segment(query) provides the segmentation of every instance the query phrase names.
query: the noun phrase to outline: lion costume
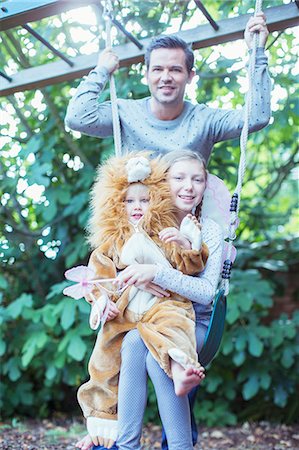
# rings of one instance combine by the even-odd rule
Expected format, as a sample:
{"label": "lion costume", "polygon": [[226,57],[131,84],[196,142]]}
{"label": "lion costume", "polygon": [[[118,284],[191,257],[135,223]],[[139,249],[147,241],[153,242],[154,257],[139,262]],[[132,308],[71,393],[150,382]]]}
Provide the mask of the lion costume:
{"label": "lion costume", "polygon": [[[92,212],[89,227],[89,241],[94,249],[90,258],[89,265],[99,278],[115,278],[118,271],[134,263],[159,264],[173,267],[191,276],[203,270],[208,257],[208,247],[203,243],[200,249],[186,250],[174,243],[165,244],[157,237],[161,230],[168,227],[178,227],[166,175],[167,168],[161,159],[151,160],[143,153],[134,159],[131,152],[129,156],[112,158],[100,168],[92,193]],[[199,367],[196,350],[194,313],[191,301],[171,292],[171,297],[158,298],[133,286],[127,288],[119,296],[112,285],[110,299],[114,301],[120,312],[116,318],[104,324],[98,334],[97,340],[89,362],[90,380],[80,387],[78,393],[78,400],[87,420],[88,433],[93,436],[97,435],[116,440],[117,436],[117,409],[118,381],[121,362],[121,347],[123,338],[128,331],[137,328],[144,343],[167,375],[171,377],[170,356],[173,349],[179,349],[184,358],[178,363]],[[131,181],[141,183],[149,188],[149,208],[137,226],[130,223],[125,208],[124,199]],[[144,175],[130,177],[132,160],[145,160],[150,170]],[[97,287],[93,288],[92,295],[85,299],[91,303],[102,294]]]}

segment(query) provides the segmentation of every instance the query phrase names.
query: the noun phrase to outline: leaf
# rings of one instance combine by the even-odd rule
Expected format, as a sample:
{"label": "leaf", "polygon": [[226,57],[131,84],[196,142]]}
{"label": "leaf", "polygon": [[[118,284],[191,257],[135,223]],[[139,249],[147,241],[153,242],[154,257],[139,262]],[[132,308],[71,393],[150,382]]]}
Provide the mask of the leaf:
{"label": "leaf", "polygon": [[41,137],[41,135],[33,135],[35,136],[31,137],[27,143],[26,147],[23,146],[22,150],[21,155],[24,159],[27,158],[30,153],[34,153],[35,154],[43,144],[43,140]]}
{"label": "leaf", "polygon": [[236,366],[241,366],[244,362],[246,358],[246,355],[244,351],[243,351],[236,353],[233,357],[233,361]]}
{"label": "leaf", "polygon": [[33,295],[24,293],[13,302],[9,305],[6,311],[8,315],[15,319],[19,316],[20,316],[24,308],[30,308],[33,303],[32,296]]}
{"label": "leaf", "polygon": [[275,404],[280,407],[283,408],[286,406],[287,402],[288,395],[286,391],[283,386],[282,387],[281,385],[276,388],[275,387],[274,402]]}
{"label": "leaf", "polygon": [[207,380],[206,390],[211,393],[216,391],[218,387],[222,382],[222,378],[218,375],[214,375]]}
{"label": "leaf", "polygon": [[259,389],[259,385],[257,375],[252,375],[249,379],[244,385],[242,391],[244,400],[248,400],[250,399],[256,395]]}
{"label": "leaf", "polygon": [[4,355],[6,350],[6,343],[5,341],[1,339],[0,342],[0,357]]}
{"label": "leaf", "polygon": [[240,317],[240,313],[238,305],[235,303],[231,303],[229,301],[228,307],[227,316],[226,318],[228,323],[231,324],[235,323],[239,318]]}
{"label": "leaf", "polygon": [[245,349],[247,341],[247,333],[241,329],[236,339],[235,347],[237,351],[242,351]]}
{"label": "leaf", "polygon": [[28,184],[31,185],[35,184],[40,185],[47,187],[50,183],[50,179],[48,175],[51,171],[52,169],[52,165],[48,163],[45,163],[41,164],[36,164],[31,166],[29,171],[27,172],[28,180]]}
{"label": "leaf", "polygon": [[3,275],[0,274],[0,288],[4,290],[7,289],[8,285],[8,283],[6,279]]}
{"label": "leaf", "polygon": [[282,327],[280,326],[275,326],[275,328],[273,331],[272,339],[271,342],[274,349],[275,349],[281,345],[284,341],[284,331]]}
{"label": "leaf", "polygon": [[52,221],[56,215],[57,213],[57,206],[55,202],[53,201],[51,202],[50,202],[48,206],[44,206],[43,213],[43,218],[48,222]]}
{"label": "leaf", "polygon": [[82,361],[83,358],[86,352],[86,345],[80,336],[75,335],[71,340],[67,350],[68,355],[70,356],[77,361]]}
{"label": "leaf", "polygon": [[271,377],[269,373],[261,373],[260,376],[260,385],[263,389],[268,390],[271,385]]}
{"label": "leaf", "polygon": [[231,338],[226,334],[225,334],[223,339],[221,347],[221,351],[224,355],[228,355],[229,354],[233,351],[233,343]]}
{"label": "leaf", "polygon": [[260,357],[263,352],[264,345],[263,343],[254,333],[250,332],[249,335],[249,339],[248,343],[249,351],[251,355],[256,357]]}
{"label": "leaf", "polygon": [[21,374],[21,372],[19,368],[19,359],[17,358],[11,358],[8,363],[7,366],[7,372],[10,379],[10,380],[14,382],[20,378]]}
{"label": "leaf", "polygon": [[40,351],[45,345],[48,340],[48,338],[47,334],[43,331],[39,331],[32,333],[28,339],[25,343],[22,349],[22,364],[25,368],[29,364],[34,356],[40,352]]}
{"label": "leaf", "polygon": [[70,328],[74,322],[75,318],[76,306],[76,302],[73,300],[69,299],[65,299],[63,303],[63,307],[61,319],[61,325],[64,330],[66,330]]}
{"label": "leaf", "polygon": [[81,210],[85,210],[86,207],[88,202],[88,196],[87,192],[83,192],[73,197],[71,203],[67,206],[63,212],[63,216],[66,217],[70,215],[74,215],[78,214]]}
{"label": "leaf", "polygon": [[281,360],[282,365],[286,368],[288,369],[293,365],[294,361],[294,354],[293,350],[289,347],[285,347],[287,348],[284,348],[283,353]]}
{"label": "leaf", "polygon": [[57,283],[51,286],[50,291],[46,297],[47,300],[51,300],[53,298],[57,296],[61,296],[61,298],[64,298],[63,293],[63,289],[69,285],[70,284],[66,281],[64,281],[60,283]]}
{"label": "leaf", "polygon": [[42,317],[43,319],[43,323],[48,327],[53,328],[57,323],[59,318],[58,315],[55,314],[55,308],[49,307],[51,308],[47,308],[48,304],[47,306],[43,308],[43,313]]}
{"label": "leaf", "polygon": [[49,380],[53,380],[55,377],[57,373],[57,369],[54,367],[56,366],[50,365],[47,370],[46,373],[46,378]]}
{"label": "leaf", "polygon": [[251,291],[247,291],[249,292],[244,292],[242,296],[240,297],[239,306],[242,311],[247,312],[251,310],[253,302],[253,297]]}

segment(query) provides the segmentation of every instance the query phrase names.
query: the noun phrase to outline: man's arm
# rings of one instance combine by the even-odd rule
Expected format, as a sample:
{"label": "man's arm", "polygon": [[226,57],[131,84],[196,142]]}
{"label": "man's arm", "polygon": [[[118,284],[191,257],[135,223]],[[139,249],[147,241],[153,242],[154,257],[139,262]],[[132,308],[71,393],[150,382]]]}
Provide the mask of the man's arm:
{"label": "man's arm", "polygon": [[105,137],[113,135],[112,119],[111,106],[110,102],[99,103],[98,97],[104,89],[109,77],[119,66],[119,60],[116,54],[109,48],[107,48],[99,55],[98,64],[80,84],[74,96],[70,101],[67,110],[65,120],[65,125],[75,131],[79,131],[90,136]]}
{"label": "man's arm", "polygon": [[[256,61],[252,89],[252,107],[250,117],[249,132],[257,131],[265,127],[269,122],[271,116],[270,101],[271,83],[268,71],[268,60],[264,51],[264,47],[269,33],[267,28],[264,13],[258,15],[250,18],[246,26],[244,37],[249,50],[253,47],[254,32],[259,31],[259,46],[256,52]],[[244,115],[245,109],[239,110],[229,110],[208,108],[206,112],[206,126],[208,130],[209,138],[212,145],[218,142],[239,137],[244,123]],[[199,111],[198,119],[200,120],[201,111]]]}

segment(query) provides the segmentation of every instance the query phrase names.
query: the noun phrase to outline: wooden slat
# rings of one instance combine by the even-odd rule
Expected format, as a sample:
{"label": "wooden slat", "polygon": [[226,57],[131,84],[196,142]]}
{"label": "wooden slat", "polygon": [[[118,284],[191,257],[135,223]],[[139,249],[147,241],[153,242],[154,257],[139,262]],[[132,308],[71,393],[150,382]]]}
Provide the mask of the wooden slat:
{"label": "wooden slat", "polygon": [[13,0],[5,1],[0,3],[0,30],[2,31],[31,22],[37,21],[50,16],[60,14],[63,12],[83,6],[87,6],[95,2],[95,0],[23,0],[19,1]]}
{"label": "wooden slat", "polygon": [[[31,89],[37,89],[49,85],[82,77],[90,71],[96,65],[98,54],[96,53],[90,55],[86,55],[70,58],[74,65],[73,67],[69,67],[65,62],[61,61],[55,62],[24,70],[16,74],[12,75],[13,81],[1,80],[0,96],[10,95],[16,92]],[[193,29],[178,32],[177,35],[184,39],[187,43],[192,43],[194,49],[202,48],[211,46],[242,38],[246,24],[250,15],[249,14],[223,20],[218,22],[219,30],[215,31],[209,24],[199,26]],[[299,24],[299,10],[294,2],[280,7],[271,7],[266,10],[267,21],[268,27],[271,32],[295,26]],[[131,43],[113,47],[120,59],[121,66],[125,66],[143,61],[144,50],[139,50]],[[145,39],[140,41],[145,49],[150,39]]]}

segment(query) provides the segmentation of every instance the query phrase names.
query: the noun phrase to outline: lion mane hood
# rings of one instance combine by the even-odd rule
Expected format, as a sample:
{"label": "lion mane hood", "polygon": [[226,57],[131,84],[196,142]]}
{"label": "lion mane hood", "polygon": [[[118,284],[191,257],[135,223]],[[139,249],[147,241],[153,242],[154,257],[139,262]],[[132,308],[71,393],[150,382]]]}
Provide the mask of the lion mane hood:
{"label": "lion mane hood", "polygon": [[149,208],[142,222],[142,229],[151,237],[156,236],[164,228],[178,225],[175,216],[175,212],[167,178],[167,166],[160,158],[150,159],[148,152],[139,152],[137,153],[131,153],[125,156],[111,158],[98,168],[96,180],[91,191],[91,214],[87,229],[88,235],[88,240],[92,248],[97,248],[117,263],[123,245],[127,241],[134,231],[133,225],[129,224],[124,202],[126,192],[129,186],[127,170],[126,165],[131,158],[142,157],[146,158],[149,162],[151,169],[150,175],[142,181],[137,181],[148,187],[150,199]]}

